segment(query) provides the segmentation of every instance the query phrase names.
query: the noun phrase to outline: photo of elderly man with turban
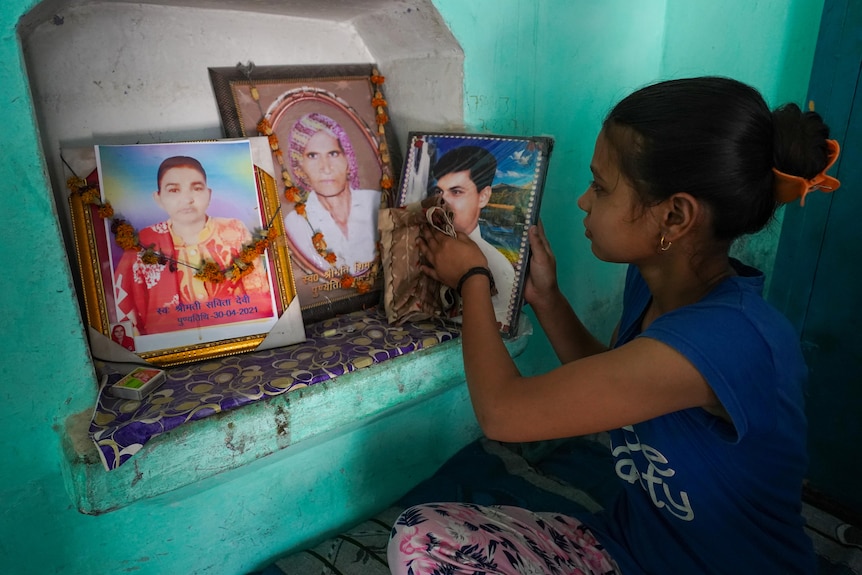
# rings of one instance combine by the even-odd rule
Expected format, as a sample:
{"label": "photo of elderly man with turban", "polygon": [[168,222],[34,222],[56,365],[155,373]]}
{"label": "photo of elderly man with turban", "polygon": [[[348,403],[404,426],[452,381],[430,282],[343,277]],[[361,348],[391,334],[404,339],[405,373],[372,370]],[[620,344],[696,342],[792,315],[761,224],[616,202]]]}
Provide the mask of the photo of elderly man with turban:
{"label": "photo of elderly man with turban", "polygon": [[324,114],[313,112],[302,115],[291,128],[288,140],[288,164],[294,184],[305,194],[305,201],[286,214],[285,227],[294,255],[308,268],[326,278],[346,270],[351,276],[360,276],[368,272],[377,257],[377,218],[381,200],[381,191],[360,188],[356,154],[348,135],[339,123]]}

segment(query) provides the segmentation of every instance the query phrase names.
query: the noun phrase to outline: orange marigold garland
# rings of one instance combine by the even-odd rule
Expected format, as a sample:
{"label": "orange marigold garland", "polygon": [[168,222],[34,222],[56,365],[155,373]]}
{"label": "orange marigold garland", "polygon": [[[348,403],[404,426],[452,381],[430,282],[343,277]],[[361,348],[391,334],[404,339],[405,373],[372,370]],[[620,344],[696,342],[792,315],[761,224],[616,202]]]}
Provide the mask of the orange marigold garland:
{"label": "orange marigold garland", "polygon": [[[243,245],[240,250],[226,269],[220,268],[215,262],[209,261],[204,262],[202,266],[194,276],[200,279],[219,283],[228,279],[235,282],[252,272],[255,266],[254,260],[265,252],[275,237],[275,230],[271,223],[279,214],[280,208],[273,217],[266,228],[255,230],[252,235],[252,241]],[[213,269],[218,268],[217,272]]]}
{"label": "orange marigold garland", "polygon": [[380,89],[385,81],[385,77],[381,75],[377,69],[374,69],[370,80],[372,84],[376,86],[374,95],[371,102],[372,107],[374,107],[376,114],[375,118],[378,129],[378,136],[379,140],[378,145],[380,155],[383,166],[383,172],[381,179],[380,186],[388,195],[393,187],[392,178],[389,172],[390,157],[385,135],[384,125],[390,121],[386,110],[388,104]]}
{"label": "orange marigold garland", "polygon": [[112,221],[111,230],[114,234],[116,243],[124,250],[133,250],[138,251],[142,249],[138,240],[138,235],[133,226],[123,219],[115,218]]}
{"label": "orange marigold garland", "polygon": [[336,262],[337,258],[336,254],[329,249],[322,232],[317,231],[313,235],[311,239],[315,249],[328,263],[333,264]]}
{"label": "orange marigold garland", "polygon": [[200,267],[194,277],[202,280],[203,281],[208,281],[214,283],[221,283],[227,279],[225,270],[221,269],[214,261],[206,261]]}
{"label": "orange marigold garland", "polygon": [[108,203],[103,205],[98,208],[98,213],[101,218],[106,219],[111,219],[114,215],[114,211],[112,206]]}
{"label": "orange marigold garland", "polygon": [[230,267],[230,275],[233,281],[237,281],[254,270],[254,263],[247,264],[234,260]]}
{"label": "orange marigold garland", "polygon": [[289,201],[293,203],[297,203],[301,202],[302,198],[302,193],[296,186],[291,186],[285,189],[285,198]]}
{"label": "orange marigold garland", "polygon": [[[250,243],[244,244],[227,268],[223,269],[213,261],[206,261],[197,269],[184,262],[180,262],[167,257],[152,246],[140,246],[137,230],[126,220],[116,215],[110,202],[102,202],[98,185],[88,183],[85,179],[74,175],[67,180],[67,186],[71,193],[77,194],[85,205],[95,206],[100,217],[111,222],[110,230],[114,235],[117,245],[124,250],[131,250],[140,252],[141,261],[146,264],[155,264],[168,265],[171,272],[176,272],[178,264],[189,266],[196,270],[194,277],[213,283],[221,283],[228,280],[238,281],[254,269],[256,257],[262,256],[276,236],[276,231],[271,220],[267,227],[254,232]],[[273,218],[278,216],[279,208]]]}

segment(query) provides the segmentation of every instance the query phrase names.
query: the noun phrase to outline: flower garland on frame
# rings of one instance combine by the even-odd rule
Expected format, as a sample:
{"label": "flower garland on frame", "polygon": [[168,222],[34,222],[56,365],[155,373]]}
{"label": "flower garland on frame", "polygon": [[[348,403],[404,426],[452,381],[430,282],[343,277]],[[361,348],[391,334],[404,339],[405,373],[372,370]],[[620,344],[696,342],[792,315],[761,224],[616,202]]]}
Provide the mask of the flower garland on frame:
{"label": "flower garland on frame", "polygon": [[[287,201],[293,203],[296,213],[306,219],[313,233],[311,239],[313,247],[322,258],[332,266],[337,260],[337,255],[329,248],[323,233],[313,228],[307,218],[306,205],[309,192],[301,190],[294,184],[284,159],[284,154],[274,130],[261,105],[259,92],[251,76],[255,64],[250,62],[245,66],[238,64],[239,68],[249,81],[251,98],[256,102],[261,114],[261,119],[256,126],[259,133],[267,137],[271,149],[279,165],[285,190],[284,196]],[[390,121],[386,110],[388,104],[380,90],[386,78],[375,68],[369,78],[374,88],[374,94],[371,100],[371,104],[375,111],[375,121],[377,125],[377,142],[382,171],[380,186],[387,195],[391,194],[393,179],[389,172],[390,154],[385,135],[385,125]],[[355,288],[360,294],[369,292],[373,287],[379,274],[379,266],[375,264],[367,274],[356,276],[348,272],[340,276],[339,280],[341,288],[348,289]]]}
{"label": "flower garland on frame", "polygon": [[70,192],[79,196],[83,204],[95,206],[100,217],[111,222],[110,229],[118,246],[124,250],[139,251],[141,260],[145,264],[152,264],[166,265],[171,272],[175,272],[180,264],[196,270],[194,277],[203,281],[217,284],[227,281],[237,282],[254,270],[256,259],[264,254],[276,236],[276,229],[271,225],[281,208],[274,213],[273,218],[265,228],[253,230],[251,241],[243,245],[228,267],[223,268],[211,260],[204,260],[199,268],[169,257],[155,249],[154,245],[144,246],[140,244],[137,230],[125,219],[115,214],[110,202],[102,202],[99,187],[76,175],[64,159],[63,162],[73,174],[66,183]]}

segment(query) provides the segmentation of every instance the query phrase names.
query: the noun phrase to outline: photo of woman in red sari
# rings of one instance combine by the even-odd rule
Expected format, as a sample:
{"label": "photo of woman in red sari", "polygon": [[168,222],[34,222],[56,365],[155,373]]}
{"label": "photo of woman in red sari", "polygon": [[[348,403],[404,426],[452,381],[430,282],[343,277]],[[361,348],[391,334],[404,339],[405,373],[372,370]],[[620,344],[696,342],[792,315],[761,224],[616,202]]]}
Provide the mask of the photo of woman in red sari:
{"label": "photo of woman in red sari", "polygon": [[134,328],[135,336],[157,334],[271,317],[273,312],[273,302],[268,274],[262,255],[251,270],[235,280],[231,275],[219,282],[201,280],[196,274],[205,262],[213,262],[221,269],[227,269],[243,247],[252,241],[252,235],[245,223],[240,219],[207,215],[213,193],[207,182],[206,172],[200,161],[190,156],[179,155],[166,158],[158,167],[157,190],[152,193],[153,200],[167,215],[167,219],[138,230],[139,246],[152,249],[158,256],[154,262],[143,250],[125,250],[114,271],[115,295],[119,321],[129,321]]}

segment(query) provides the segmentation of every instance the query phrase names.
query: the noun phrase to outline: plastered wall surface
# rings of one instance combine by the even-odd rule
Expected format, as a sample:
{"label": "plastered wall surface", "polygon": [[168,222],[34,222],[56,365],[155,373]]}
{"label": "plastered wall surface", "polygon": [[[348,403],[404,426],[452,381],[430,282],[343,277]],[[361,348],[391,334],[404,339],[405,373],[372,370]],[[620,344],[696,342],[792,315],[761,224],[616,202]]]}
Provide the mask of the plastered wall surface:
{"label": "plastered wall surface", "polygon": [[[6,256],[0,280],[0,428],[0,551],[11,574],[244,573],[274,554],[302,544],[295,533],[320,533],[386,502],[374,486],[401,474],[417,479],[476,432],[464,386],[314,446],[251,466],[246,470],[98,516],[81,515],[72,504],[63,462],[64,422],[69,415],[91,409],[95,396],[92,373],[58,219],[62,212],[51,185],[58,141],[129,134],[145,125],[134,118],[140,107],[110,108],[114,101],[129,101],[121,86],[153,85],[152,69],[124,65],[125,82],[109,86],[109,97],[89,117],[47,122],[78,89],[95,97],[103,89],[76,85],[80,76],[62,68],[64,90],[52,100],[41,87],[39,72],[27,69],[16,25],[36,3],[31,0],[5,0],[0,15],[0,112],[4,121],[0,175],[5,206],[0,212],[0,243]],[[592,143],[605,110],[628,91],[654,79],[682,74],[711,73],[739,76],[756,84],[771,102],[804,99],[822,0],[730,0],[717,12],[710,0],[611,0],[599,3],[564,0],[434,0],[434,4],[463,51],[463,65],[449,51],[413,60],[391,60],[391,70],[414,69],[420,78],[410,85],[391,84],[388,94],[401,119],[399,130],[464,123],[467,129],[520,134],[550,134],[557,139],[543,205],[543,219],[558,256],[561,282],[587,323],[606,336],[615,322],[621,267],[594,261],[573,202],[587,182]],[[371,36],[369,20],[358,18],[353,25],[368,51],[379,60],[398,48],[437,42],[438,29],[425,39],[406,37],[398,26]],[[442,101],[452,90],[422,78],[427,66],[438,60],[463,88],[463,97],[430,118],[410,96],[425,90]],[[209,94],[189,112],[182,129],[192,136],[214,129],[215,107]],[[534,335],[519,362],[524,371],[544,370],[555,363],[541,334]],[[225,27],[224,18],[208,15],[186,30],[181,42],[210,39],[210,27]],[[222,31],[220,54],[230,61],[246,59],[248,52],[231,53],[243,44]],[[104,68],[111,58],[133,57],[106,48],[93,66]],[[276,54],[283,44],[271,37],[254,55]],[[99,118],[103,107],[107,117],[130,117],[126,128]],[[91,39],[96,46],[123,31],[107,30]],[[142,21],[130,29],[157,35],[157,27]],[[194,74],[211,64],[203,61],[183,66]],[[189,86],[182,95],[192,100],[206,92]],[[291,53],[272,58],[268,63],[289,63]],[[148,14],[149,8],[132,4],[131,13]],[[368,456],[375,444],[390,454]],[[163,113],[184,115],[176,109],[171,102]],[[761,249],[767,262],[774,243]],[[351,33],[332,28],[352,42]],[[731,29],[735,42],[725,41]]]}

